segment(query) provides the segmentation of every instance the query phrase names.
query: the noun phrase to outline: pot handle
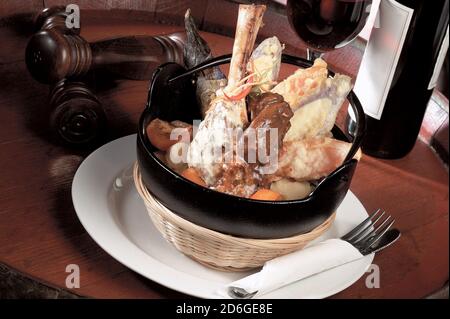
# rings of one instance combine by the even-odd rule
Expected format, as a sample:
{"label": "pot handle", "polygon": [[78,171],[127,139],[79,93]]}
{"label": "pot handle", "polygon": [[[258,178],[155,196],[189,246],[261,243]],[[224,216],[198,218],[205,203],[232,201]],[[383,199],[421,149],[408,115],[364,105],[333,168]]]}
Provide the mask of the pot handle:
{"label": "pot handle", "polygon": [[168,84],[194,74],[209,68],[225,64],[230,63],[232,54],[226,54],[228,55],[224,55],[220,56],[207,60],[192,68],[188,70],[184,73],[176,76],[168,80]]}
{"label": "pot handle", "polygon": [[360,147],[364,138],[366,130],[366,125],[365,114],[361,104],[359,100],[353,90],[348,94],[347,98],[351,106],[356,118],[356,126],[355,133],[353,139],[351,148],[345,159],[345,162],[352,160],[352,159]]}

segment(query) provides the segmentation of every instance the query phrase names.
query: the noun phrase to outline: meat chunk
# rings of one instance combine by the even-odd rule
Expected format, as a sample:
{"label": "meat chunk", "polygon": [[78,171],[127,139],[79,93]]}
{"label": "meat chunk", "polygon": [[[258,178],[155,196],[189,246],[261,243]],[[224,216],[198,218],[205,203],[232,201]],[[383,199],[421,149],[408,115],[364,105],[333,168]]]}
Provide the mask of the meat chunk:
{"label": "meat chunk", "polygon": [[266,107],[272,104],[283,102],[285,101],[282,96],[278,94],[267,92],[268,93],[256,94],[250,94],[248,98],[248,116],[251,121],[256,118],[261,111]]}
{"label": "meat chunk", "polygon": [[278,150],[281,146],[285,135],[291,126],[290,121],[293,115],[291,108],[283,99],[281,95],[270,93],[263,94],[252,103],[252,106],[256,115],[244,133],[240,140],[239,144],[244,153],[244,159],[251,164],[267,164],[268,158],[273,155],[277,156]]}

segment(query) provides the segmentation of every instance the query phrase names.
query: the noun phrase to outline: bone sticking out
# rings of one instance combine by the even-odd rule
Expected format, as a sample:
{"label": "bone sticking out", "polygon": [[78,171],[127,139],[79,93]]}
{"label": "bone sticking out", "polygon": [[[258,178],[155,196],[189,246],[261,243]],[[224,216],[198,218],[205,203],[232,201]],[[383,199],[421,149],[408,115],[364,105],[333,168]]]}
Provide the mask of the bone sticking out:
{"label": "bone sticking out", "polygon": [[[234,148],[235,144],[232,134],[228,134],[230,130],[243,129],[248,122],[245,100],[231,101],[225,98],[218,98],[212,101],[205,118],[200,124],[196,135],[189,148],[188,157],[189,166],[194,167],[199,171],[208,186],[212,186],[217,182],[217,177],[223,169],[224,159],[223,149],[229,150]],[[234,41],[233,52],[229,75],[232,79],[235,85],[246,76],[246,65],[253,49],[255,40],[261,23],[263,14],[265,10],[265,6],[261,5],[240,5],[238,19],[235,42]],[[223,91],[219,89],[218,96],[223,96]],[[227,88],[231,85],[229,81]]]}
{"label": "bone sticking out", "polygon": [[239,81],[245,77],[247,63],[253,50],[258,31],[262,23],[262,18],[266,9],[266,5],[240,5],[234,44],[233,47],[232,57],[228,79],[228,87],[233,88],[236,86]]}

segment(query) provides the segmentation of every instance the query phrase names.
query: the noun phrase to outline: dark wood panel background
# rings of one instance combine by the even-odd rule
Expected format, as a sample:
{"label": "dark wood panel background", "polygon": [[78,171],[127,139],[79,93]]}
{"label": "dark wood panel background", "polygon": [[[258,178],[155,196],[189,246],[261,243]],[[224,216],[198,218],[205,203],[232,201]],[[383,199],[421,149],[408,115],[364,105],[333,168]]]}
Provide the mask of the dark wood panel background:
{"label": "dark wood panel background", "polygon": [[[95,1],[83,0],[27,0],[20,3],[12,0],[7,0],[0,3],[0,38],[11,36],[11,28],[2,28],[2,26],[16,26],[15,32],[27,37],[32,33],[32,16],[42,8],[57,5],[77,4],[83,9],[109,11],[105,17],[104,12],[97,17],[90,17],[95,19],[123,17],[123,11],[128,10],[127,17],[136,21],[140,20],[157,24],[180,26],[183,24],[183,17],[186,10],[190,8],[201,30],[229,36],[233,36],[238,12],[236,8],[236,3],[263,3],[268,5],[268,9],[265,14],[264,22],[267,27],[263,26],[259,33],[259,40],[269,36],[277,36],[286,47],[285,52],[305,55],[305,47],[298,37],[290,27],[283,6],[275,2],[268,0],[251,1],[219,0],[141,0],[134,1],[106,0]],[[354,41],[351,45],[324,55],[328,62],[335,67],[335,71],[343,73],[356,74],[362,57],[364,45],[363,41]],[[21,55],[24,49],[24,43],[16,39],[5,44],[6,51],[16,51]],[[0,64],[8,62],[9,53],[0,52]],[[81,19],[81,24],[88,17],[82,14]]]}

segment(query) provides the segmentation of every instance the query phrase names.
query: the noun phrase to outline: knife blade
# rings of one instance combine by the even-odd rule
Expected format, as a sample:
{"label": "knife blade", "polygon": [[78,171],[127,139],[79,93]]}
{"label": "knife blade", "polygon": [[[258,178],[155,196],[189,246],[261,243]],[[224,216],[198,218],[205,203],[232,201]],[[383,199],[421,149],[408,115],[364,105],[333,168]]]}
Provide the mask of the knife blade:
{"label": "knife blade", "polygon": [[375,243],[367,249],[367,253],[363,255],[367,255],[371,253],[375,253],[380,251],[390,246],[391,245],[401,237],[401,232],[397,229],[392,229],[388,231],[380,238],[380,240]]}

